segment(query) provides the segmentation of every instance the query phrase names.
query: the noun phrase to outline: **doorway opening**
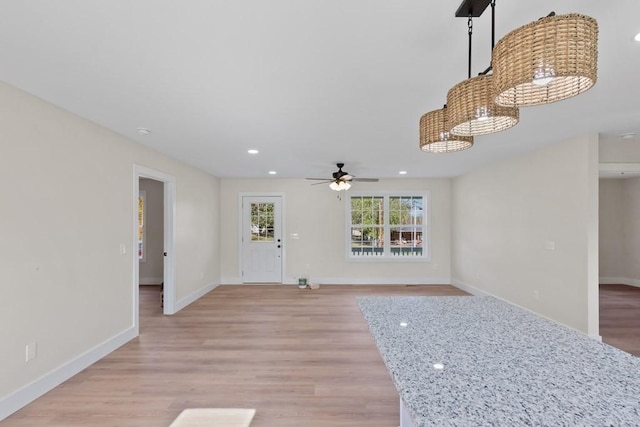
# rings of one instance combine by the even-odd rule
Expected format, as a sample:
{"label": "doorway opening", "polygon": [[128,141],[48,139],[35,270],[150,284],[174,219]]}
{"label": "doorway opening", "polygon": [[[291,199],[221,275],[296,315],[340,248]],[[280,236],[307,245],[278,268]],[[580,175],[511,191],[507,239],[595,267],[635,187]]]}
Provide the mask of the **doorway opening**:
{"label": "doorway opening", "polygon": [[[137,250],[133,251],[134,261],[134,322],[136,333],[139,333],[140,301],[140,286],[153,285],[158,286],[158,302],[162,308],[162,313],[166,315],[175,313],[175,259],[174,246],[175,178],[162,172],[138,165],[134,165],[134,246]],[[160,294],[160,284],[162,287],[162,294]]]}
{"label": "doorway opening", "polygon": [[164,261],[164,182],[148,178],[139,178],[138,218],[138,244],[137,248],[139,272],[139,300],[141,328],[145,327],[143,319],[163,314],[164,280],[164,273],[163,269]]}
{"label": "doorway opening", "polygon": [[600,334],[604,342],[620,349],[636,355],[640,355],[640,316],[640,269],[637,262],[639,250],[640,221],[638,221],[640,210],[640,163],[602,163],[600,167],[599,194],[599,272]]}

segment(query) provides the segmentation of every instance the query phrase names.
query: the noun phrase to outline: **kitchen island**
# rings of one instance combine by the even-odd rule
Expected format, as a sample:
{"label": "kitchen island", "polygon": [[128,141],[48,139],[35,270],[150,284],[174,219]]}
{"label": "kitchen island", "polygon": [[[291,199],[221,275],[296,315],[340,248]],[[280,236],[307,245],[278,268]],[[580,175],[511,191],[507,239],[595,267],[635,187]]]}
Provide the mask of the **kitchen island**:
{"label": "kitchen island", "polygon": [[580,333],[492,297],[464,297],[359,297],[358,302],[381,355],[400,396],[402,427],[443,426],[640,426],[640,358],[599,342]]}

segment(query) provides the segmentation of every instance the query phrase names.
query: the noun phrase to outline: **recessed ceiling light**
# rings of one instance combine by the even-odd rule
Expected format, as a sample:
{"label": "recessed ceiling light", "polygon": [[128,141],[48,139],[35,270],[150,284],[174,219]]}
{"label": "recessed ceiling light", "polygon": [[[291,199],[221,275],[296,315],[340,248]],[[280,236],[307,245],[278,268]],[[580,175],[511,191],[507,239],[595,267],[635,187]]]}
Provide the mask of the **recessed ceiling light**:
{"label": "recessed ceiling light", "polygon": [[271,175],[276,175],[277,173],[277,171],[273,171],[274,170],[267,172]]}
{"label": "recessed ceiling light", "polygon": [[398,172],[400,175],[406,175],[407,173],[408,172],[403,170]]}
{"label": "recessed ceiling light", "polygon": [[149,129],[140,127],[141,128],[137,128],[137,132],[141,135],[148,135],[152,132]]}
{"label": "recessed ceiling light", "polygon": [[636,133],[630,132],[631,133],[626,133],[619,136],[623,139],[631,139],[636,137]]}
{"label": "recessed ceiling light", "polygon": [[259,152],[258,150],[254,149],[249,149],[247,152],[250,154],[258,154]]}
{"label": "recessed ceiling light", "polygon": [[640,33],[639,33],[635,35],[634,40],[640,42]]}

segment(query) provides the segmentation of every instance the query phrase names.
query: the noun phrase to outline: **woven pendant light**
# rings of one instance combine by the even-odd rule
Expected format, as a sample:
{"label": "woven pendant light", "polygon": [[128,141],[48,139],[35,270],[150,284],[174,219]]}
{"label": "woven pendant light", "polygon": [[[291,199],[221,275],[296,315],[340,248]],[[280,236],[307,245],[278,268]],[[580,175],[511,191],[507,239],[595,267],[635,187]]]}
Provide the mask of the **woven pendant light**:
{"label": "woven pendant light", "polygon": [[587,91],[597,82],[597,49],[598,27],[595,19],[579,14],[548,16],[512,31],[499,41],[493,50],[492,66],[494,75],[495,100],[500,106],[530,106],[551,103],[571,97]]}
{"label": "woven pendant light", "polygon": [[446,153],[465,150],[473,146],[473,137],[457,136],[450,133],[447,124],[447,107],[432,111],[423,115],[420,119],[420,135],[419,146],[422,151],[432,153]]}
{"label": "woven pendant light", "polygon": [[463,81],[450,89],[447,95],[448,117],[451,133],[462,136],[483,135],[503,131],[517,124],[519,120],[519,108],[500,106],[494,103],[495,95],[493,91],[493,75],[481,75]]}

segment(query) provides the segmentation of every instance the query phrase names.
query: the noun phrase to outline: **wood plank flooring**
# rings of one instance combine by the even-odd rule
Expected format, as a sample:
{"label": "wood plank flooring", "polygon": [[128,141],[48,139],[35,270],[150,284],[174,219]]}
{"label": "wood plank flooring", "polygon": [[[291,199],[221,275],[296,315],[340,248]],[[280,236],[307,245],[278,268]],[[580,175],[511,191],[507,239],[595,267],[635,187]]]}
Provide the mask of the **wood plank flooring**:
{"label": "wood plank flooring", "polygon": [[[356,295],[465,295],[462,291],[450,286],[323,286],[318,290],[300,290],[293,286],[220,286],[174,316],[162,316],[158,286],[144,286],[141,291],[140,336],[3,421],[2,426],[166,426],[186,407],[248,407],[258,409],[252,427],[283,426],[389,427],[398,425],[398,396],[355,301]],[[600,289],[601,334],[605,342],[640,356],[640,289],[621,285],[603,285]]]}
{"label": "wood plank flooring", "polygon": [[640,357],[640,288],[624,285],[600,285],[600,333],[604,342]]}
{"label": "wood plank flooring", "polygon": [[243,286],[221,286],[173,316],[162,316],[158,287],[144,286],[141,291],[140,336],[3,421],[2,426],[168,426],[182,409],[190,407],[246,407],[258,410],[251,427],[281,426],[389,427],[398,425],[398,396],[355,300],[356,295],[466,295],[452,286],[323,286],[318,290],[301,290],[294,286]]}

